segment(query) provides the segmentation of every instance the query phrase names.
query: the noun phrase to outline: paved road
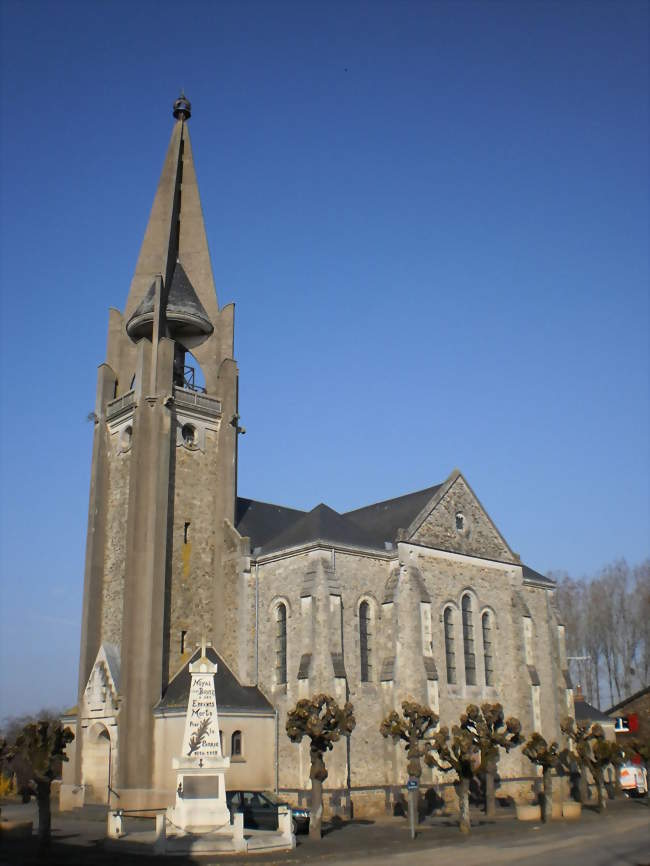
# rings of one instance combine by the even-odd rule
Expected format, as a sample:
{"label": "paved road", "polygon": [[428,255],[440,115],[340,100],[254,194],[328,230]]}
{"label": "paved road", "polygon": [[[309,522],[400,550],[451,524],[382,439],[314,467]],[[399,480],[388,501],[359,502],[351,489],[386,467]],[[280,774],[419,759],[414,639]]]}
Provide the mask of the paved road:
{"label": "paved road", "polygon": [[563,828],[558,832],[555,828],[533,828],[521,838],[513,839],[502,838],[480,839],[480,834],[464,843],[437,846],[415,852],[405,850],[401,853],[381,854],[367,852],[365,856],[342,860],[348,866],[367,866],[371,857],[373,866],[418,866],[423,863],[432,866],[504,866],[511,863],[526,866],[636,866],[650,866],[650,815],[636,815],[607,819],[586,830],[574,823],[569,829]]}
{"label": "paved road", "polygon": [[[421,826],[416,840],[410,841],[405,820],[393,819],[373,823],[356,821],[332,829],[318,843],[299,835],[297,848],[292,853],[242,856],[157,858],[147,855],[117,854],[103,849],[104,822],[55,814],[53,819],[54,839],[50,855],[45,861],[39,860],[35,840],[0,844],[0,864],[8,866],[27,866],[43,862],[54,864],[99,864],[103,866],[117,862],[147,866],[151,863],[208,865],[213,864],[258,864],[282,866],[298,863],[353,866],[509,866],[516,863],[525,866],[650,866],[650,801],[622,801],[613,802],[603,816],[586,808],[579,822],[555,821],[547,826],[518,822],[506,816],[489,822],[476,812],[476,824],[469,839],[460,835],[453,820],[440,818]],[[34,804],[27,806],[3,807],[3,818],[35,815]]]}

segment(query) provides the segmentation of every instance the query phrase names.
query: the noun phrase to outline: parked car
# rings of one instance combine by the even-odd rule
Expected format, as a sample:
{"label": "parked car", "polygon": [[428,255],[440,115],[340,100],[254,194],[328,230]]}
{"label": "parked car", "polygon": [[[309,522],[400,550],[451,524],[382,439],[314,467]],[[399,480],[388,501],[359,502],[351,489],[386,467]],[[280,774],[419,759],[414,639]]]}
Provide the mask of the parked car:
{"label": "parked car", "polygon": [[294,833],[308,830],[310,810],[306,808],[292,807],[272,792],[264,791],[226,791],[226,798],[228,807],[231,812],[243,812],[244,829],[278,830],[278,806],[286,806],[291,807],[292,819],[292,828]]}
{"label": "parked car", "polygon": [[619,777],[621,789],[627,794],[633,796],[645,796],[648,791],[648,782],[646,769],[642,765],[629,762],[620,766],[619,771]]}

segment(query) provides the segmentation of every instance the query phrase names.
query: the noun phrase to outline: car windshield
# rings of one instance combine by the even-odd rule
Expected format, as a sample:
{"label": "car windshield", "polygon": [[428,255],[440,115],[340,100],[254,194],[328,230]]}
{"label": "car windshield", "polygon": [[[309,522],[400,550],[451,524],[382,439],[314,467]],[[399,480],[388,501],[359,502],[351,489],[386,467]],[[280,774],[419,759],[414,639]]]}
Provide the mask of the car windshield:
{"label": "car windshield", "polygon": [[263,797],[267,799],[271,802],[276,805],[284,805],[284,801],[279,798],[274,792],[264,791],[262,794]]}

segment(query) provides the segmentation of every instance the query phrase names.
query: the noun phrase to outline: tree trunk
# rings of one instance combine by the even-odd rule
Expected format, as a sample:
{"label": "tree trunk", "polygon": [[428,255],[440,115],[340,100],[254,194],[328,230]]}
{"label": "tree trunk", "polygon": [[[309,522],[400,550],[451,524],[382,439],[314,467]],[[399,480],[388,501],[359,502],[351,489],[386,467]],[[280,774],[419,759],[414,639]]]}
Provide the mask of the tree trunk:
{"label": "tree trunk", "polygon": [[606,807],[606,803],[604,795],[604,782],[602,774],[603,773],[597,772],[593,774],[596,787],[597,797],[597,808],[598,812],[603,812]]}
{"label": "tree trunk", "polygon": [[543,822],[548,822],[552,817],[552,772],[550,767],[543,769],[543,788],[541,796],[541,804],[542,818]]}
{"label": "tree trunk", "polygon": [[494,818],[496,813],[495,802],[495,786],[496,766],[494,762],[489,762],[486,769],[485,778],[485,814],[487,818]]}
{"label": "tree trunk", "polygon": [[579,796],[579,800],[583,805],[587,803],[588,797],[588,791],[586,769],[584,766],[580,768],[580,775],[578,788]]}
{"label": "tree trunk", "polygon": [[51,780],[36,780],[39,823],[38,828],[38,833],[39,843],[41,847],[45,847],[49,846],[51,837],[51,819],[50,796]]}
{"label": "tree trunk", "polygon": [[322,835],[322,817],[323,813],[322,792],[322,783],[320,779],[312,778],[311,807],[309,826],[309,837],[313,839],[321,839]]}
{"label": "tree trunk", "polygon": [[457,784],[457,793],[459,800],[460,813],[459,822],[459,828],[461,833],[469,835],[471,827],[469,807],[469,779],[465,778],[461,778]]}

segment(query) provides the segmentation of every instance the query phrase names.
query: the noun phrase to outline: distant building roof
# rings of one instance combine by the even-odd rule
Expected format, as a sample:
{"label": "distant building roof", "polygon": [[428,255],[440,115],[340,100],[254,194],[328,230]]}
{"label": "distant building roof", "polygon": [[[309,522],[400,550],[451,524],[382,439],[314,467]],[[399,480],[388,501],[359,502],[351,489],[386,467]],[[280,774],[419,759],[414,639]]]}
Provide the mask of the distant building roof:
{"label": "distant building roof", "polygon": [[595,723],[606,723],[613,724],[613,719],[609,716],[576,695],[574,700],[575,714],[576,721],[583,721]]}
{"label": "distant building roof", "polygon": [[[274,713],[273,707],[256,686],[242,686],[227,665],[212,647],[206,647],[206,654],[210,661],[217,664],[217,672],[214,678],[217,709],[251,711]],[[189,669],[190,663],[199,659],[201,650],[197,649],[171,681],[157,707],[163,709],[186,708],[190,692],[191,676]]]}
{"label": "distant building roof", "polygon": [[626,698],[622,701],[611,707],[606,711],[609,716],[624,708],[632,702],[637,700],[650,692],[650,684]]}

